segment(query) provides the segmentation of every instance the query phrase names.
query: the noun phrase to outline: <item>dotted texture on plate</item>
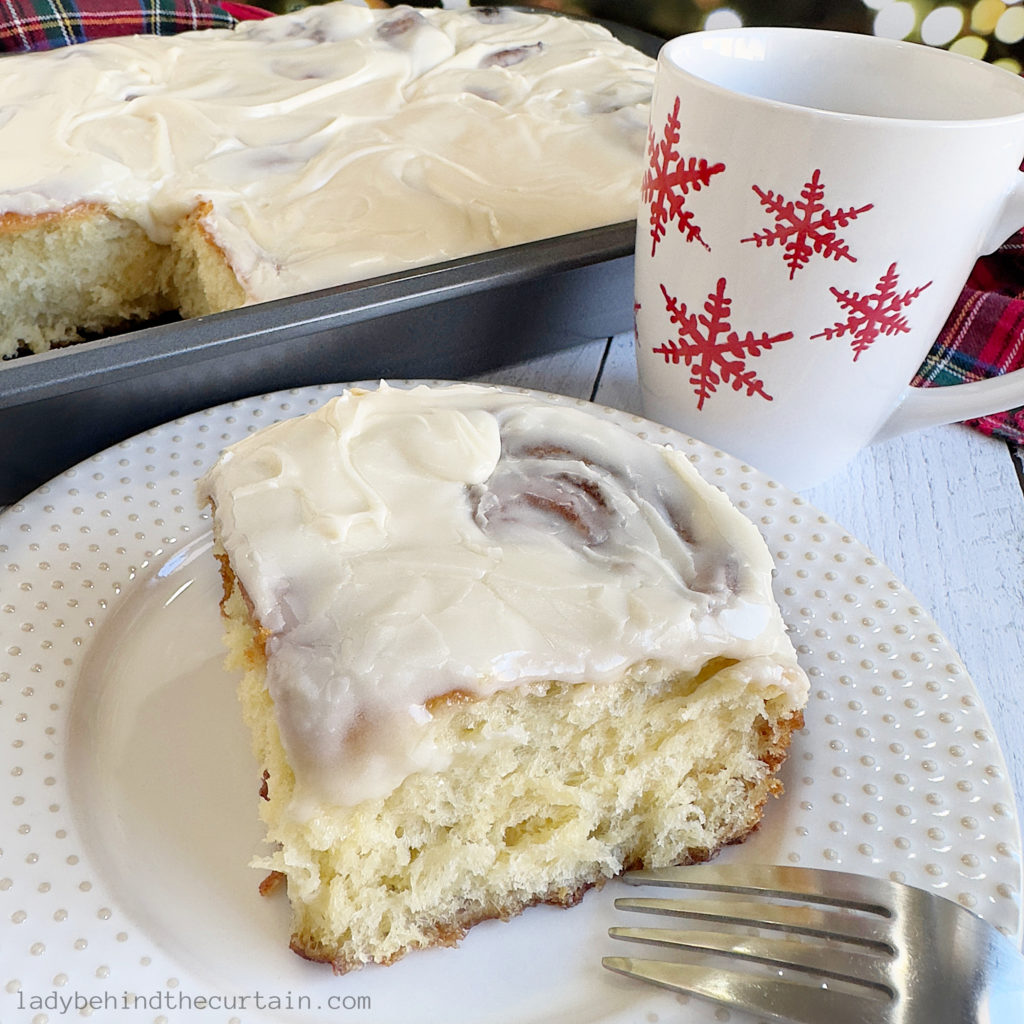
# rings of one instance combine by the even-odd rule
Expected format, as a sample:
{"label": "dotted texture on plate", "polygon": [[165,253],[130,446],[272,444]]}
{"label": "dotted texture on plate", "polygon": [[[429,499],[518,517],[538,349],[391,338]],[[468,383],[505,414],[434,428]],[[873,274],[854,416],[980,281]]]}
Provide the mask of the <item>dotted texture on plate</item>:
{"label": "dotted texture on plate", "polygon": [[[680,447],[707,478],[724,489],[762,532],[777,563],[776,593],[812,687],[805,726],[784,769],[785,795],[750,842],[724,855],[878,874],[934,889],[976,912],[1019,941],[1021,931],[1019,826],[1001,752],[972,683],[955,652],[904,586],[869,551],[803,500],[723,453],[628,414],[590,406],[643,437]],[[83,658],[114,608],[162,564],[209,529],[195,502],[194,484],[225,445],[274,421],[307,412],[341,389],[327,385],[254,398],[182,418],[120,444],[63,474],[0,517],[0,864],[0,1008],[18,1007],[19,993],[71,990],[69,979],[93,978],[115,991],[178,985],[180,966],[117,908],[117,893],[102,882],[79,838],[64,759],[71,700]],[[46,1024],[62,1014],[19,1010],[11,1018]],[[237,1020],[230,1015],[210,1013],[202,1020]],[[546,396],[557,403],[588,405],[573,399]]]}

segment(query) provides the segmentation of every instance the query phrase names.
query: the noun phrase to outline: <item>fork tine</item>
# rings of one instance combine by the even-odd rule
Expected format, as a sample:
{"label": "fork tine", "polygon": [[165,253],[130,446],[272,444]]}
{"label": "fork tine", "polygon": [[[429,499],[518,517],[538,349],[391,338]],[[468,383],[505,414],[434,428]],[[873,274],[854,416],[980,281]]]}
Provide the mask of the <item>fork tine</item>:
{"label": "fork tine", "polygon": [[[660,885],[683,890],[683,899],[618,899],[615,906],[746,926],[758,932],[750,938],[739,932],[734,943],[713,938],[690,953],[740,956],[760,963],[759,969],[732,970],[680,960],[699,939],[686,932],[675,962],[607,956],[602,963],[612,971],[775,1019],[811,1024],[932,1024],[942,1021],[1024,1021],[1024,965],[1019,946],[979,916],[938,893],[893,881],[832,871],[787,867],[703,865],[697,867],[636,871],[622,877],[634,885]],[[779,958],[757,943],[771,940],[759,931],[766,927],[855,943],[866,940],[884,955],[874,956],[876,974],[851,967],[864,952],[830,946],[830,952],[847,960],[839,975],[818,985],[784,975],[786,952]],[[658,929],[611,929],[613,935],[659,944]],[[819,970],[797,957],[797,969]],[[814,945],[782,939],[783,950],[795,945]],[[704,893],[725,894],[721,901]],[[768,898],[752,903],[742,897]],[[689,889],[703,893],[686,898]]]}
{"label": "fork tine", "polygon": [[713,865],[702,864],[691,866],[658,868],[628,872],[622,876],[623,881],[633,885],[660,885],[699,891],[723,892],[798,900],[858,910],[888,918],[892,917],[892,884],[885,880],[845,872],[808,868],[789,868],[782,866]]}
{"label": "fork tine", "polygon": [[609,970],[630,977],[646,981],[667,989],[708,999],[733,1009],[739,1009],[775,1019],[804,1024],[878,1024],[884,1004],[877,999],[771,978],[756,977],[752,975],[679,963],[621,957],[604,957],[602,963]]}
{"label": "fork tine", "polygon": [[767,928],[790,933],[838,940],[889,953],[894,951],[886,928],[877,920],[812,907],[701,898],[690,900],[623,897],[613,901],[617,909],[652,913],[696,920],[758,928]]}
{"label": "fork tine", "polygon": [[854,984],[868,985],[892,996],[896,994],[889,982],[885,962],[872,955],[799,941],[687,929],[667,929],[615,927],[609,929],[609,935],[614,938],[693,952],[717,954],[757,962],[774,967],[789,968]]}

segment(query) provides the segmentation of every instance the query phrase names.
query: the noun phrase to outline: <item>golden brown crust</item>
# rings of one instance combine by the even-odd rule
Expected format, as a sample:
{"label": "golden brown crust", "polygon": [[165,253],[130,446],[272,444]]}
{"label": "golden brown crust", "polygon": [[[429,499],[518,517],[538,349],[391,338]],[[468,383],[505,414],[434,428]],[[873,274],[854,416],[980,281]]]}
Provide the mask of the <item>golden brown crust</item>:
{"label": "golden brown crust", "polygon": [[170,274],[175,300],[181,315],[186,317],[221,312],[244,305],[248,298],[246,289],[225,249],[217,239],[215,230],[211,227],[214,208],[209,200],[199,202],[179,223],[175,229],[170,249],[172,256]]}
{"label": "golden brown crust", "polygon": [[436,714],[445,707],[457,704],[466,704],[474,702],[479,699],[474,695],[461,689],[454,689],[428,699],[424,706],[429,713]]}
{"label": "golden brown crust", "polygon": [[793,733],[803,728],[804,724],[804,718],[802,710],[797,710],[792,715],[773,726],[764,720],[758,723],[758,732],[766,747],[760,758],[769,768],[774,773],[782,764],[786,760],[791,743]]}
{"label": "golden brown crust", "polygon": [[213,213],[213,205],[208,199],[198,203],[182,222],[184,226],[194,228],[202,238],[207,245],[217,252],[225,264],[229,263],[225,250],[216,239],[213,233],[205,222],[208,217]]}
{"label": "golden brown crust", "polygon": [[220,566],[221,588],[221,596],[219,604],[222,615],[226,615],[226,605],[230,598],[235,585],[235,578],[231,568],[229,556],[223,552],[215,552],[214,556]]}
{"label": "golden brown crust", "polygon": [[109,210],[102,204],[94,202],[79,202],[58,211],[50,211],[32,214],[24,214],[8,211],[0,212],[0,233],[18,233],[35,229],[47,225],[54,225],[66,223],[70,220],[84,220],[98,216],[109,216]]}
{"label": "golden brown crust", "polygon": [[[434,941],[418,944],[417,949],[448,947],[455,947],[474,926],[489,920],[508,921],[532,906],[548,905],[566,908],[577,905],[591,888],[602,888],[608,878],[600,877],[592,880],[582,882],[572,888],[560,886],[543,896],[538,896],[528,901],[517,901],[502,905],[497,904],[471,912],[467,910],[456,922],[437,922],[433,925]],[[323,950],[305,945],[300,935],[293,935],[290,942],[291,950],[308,961],[331,965],[333,973],[340,975],[365,966],[361,961],[334,955]],[[381,966],[388,966],[401,959],[410,948],[377,963]]]}
{"label": "golden brown crust", "polygon": [[261,896],[268,897],[279,891],[286,882],[286,875],[280,871],[272,871],[259,883],[258,890]]}
{"label": "golden brown crust", "polygon": [[[467,911],[457,922],[438,922],[433,925],[435,941],[419,944],[415,949],[455,947],[474,926],[490,920],[508,921],[534,906],[545,905],[567,908],[577,906],[589,890],[602,888],[610,878],[604,875],[590,880],[585,880],[572,887],[559,887],[542,896],[481,909],[471,913]],[[290,941],[290,949],[302,958],[312,962],[330,965],[334,974],[341,975],[366,966],[362,961],[333,954],[320,948],[305,945],[301,935],[293,934]],[[713,851],[701,848],[684,851],[674,862],[679,866],[707,862],[725,846],[741,842],[757,828],[757,821],[750,828]],[[624,871],[640,869],[645,866],[641,858],[630,858],[624,866]],[[377,963],[381,966],[389,966],[413,950],[410,948]]]}
{"label": "golden brown crust", "polygon": [[252,643],[246,656],[251,666],[266,662],[266,646],[272,634],[258,620],[253,603],[242,584],[232,570],[229,557],[225,553],[215,551],[214,556],[219,563],[222,589],[222,594],[219,605],[222,614],[225,618],[229,618],[226,607],[232,596],[237,593],[246,606],[253,635]]}

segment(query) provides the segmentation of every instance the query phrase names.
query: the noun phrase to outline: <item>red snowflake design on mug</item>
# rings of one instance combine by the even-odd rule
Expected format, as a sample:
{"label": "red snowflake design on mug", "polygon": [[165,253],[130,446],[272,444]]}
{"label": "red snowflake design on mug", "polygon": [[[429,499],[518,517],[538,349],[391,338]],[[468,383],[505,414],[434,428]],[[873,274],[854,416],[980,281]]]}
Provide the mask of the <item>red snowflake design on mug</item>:
{"label": "red snowflake design on mug", "polygon": [[671,322],[678,327],[677,336],[652,349],[664,357],[666,363],[677,364],[681,361],[692,371],[689,381],[698,400],[696,409],[701,410],[707,398],[714,394],[720,383],[727,383],[735,391],[745,390],[748,396],[758,395],[768,401],[773,400],[761,379],[746,366],[746,361],[793,337],[792,331],[771,335],[763,331],[759,336],[749,330],[742,337],[730,326],[731,300],[726,295],[726,278],[719,278],[715,291],[707,295],[702,314],[690,314],[686,306],[669,293],[664,284],[660,286]]}
{"label": "red snowflake design on mug", "polygon": [[648,166],[642,180],[642,201],[650,207],[651,256],[655,254],[658,244],[666,235],[669,222],[675,220],[679,230],[687,242],[697,242],[706,249],[710,248],[704,240],[692,210],[684,208],[687,195],[710,184],[712,176],[726,170],[723,163],[710,164],[706,158],[684,157],[678,149],[680,138],[679,98],[676,97],[673,108],[667,118],[660,140],[656,141],[653,126],[648,130]]}
{"label": "red snowflake design on mug", "polygon": [[932,282],[898,293],[899,277],[895,261],[879,279],[873,292],[864,294],[847,289],[841,290],[834,287],[829,288],[839,305],[847,314],[846,319],[810,337],[829,340],[849,336],[855,360],[882,336],[890,336],[908,332],[911,326],[903,312]]}
{"label": "red snowflake design on mug", "polygon": [[781,244],[784,248],[784,261],[790,271],[790,280],[817,254],[837,261],[842,259],[857,262],[845,240],[838,235],[838,229],[847,227],[862,214],[872,209],[874,204],[830,210],[824,204],[825,187],[822,182],[820,169],[816,169],[803,186],[798,200],[786,200],[783,195],[752,185],[753,191],[758,195],[760,203],[774,218],[774,225],[742,239],[741,243],[753,242],[757,247]]}

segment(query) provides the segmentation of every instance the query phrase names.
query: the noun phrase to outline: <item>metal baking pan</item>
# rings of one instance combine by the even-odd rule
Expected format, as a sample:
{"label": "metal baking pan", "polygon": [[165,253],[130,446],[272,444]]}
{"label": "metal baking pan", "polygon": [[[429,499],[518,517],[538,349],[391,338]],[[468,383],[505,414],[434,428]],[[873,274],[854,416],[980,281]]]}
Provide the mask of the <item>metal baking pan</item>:
{"label": "metal baking pan", "polygon": [[255,394],[316,383],[383,377],[463,377],[631,329],[634,224],[629,222],[509,248],[381,278],[246,307],[224,313],[150,327],[0,364],[0,504],[11,504],[60,471],[125,438],[192,411]]}

